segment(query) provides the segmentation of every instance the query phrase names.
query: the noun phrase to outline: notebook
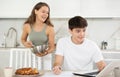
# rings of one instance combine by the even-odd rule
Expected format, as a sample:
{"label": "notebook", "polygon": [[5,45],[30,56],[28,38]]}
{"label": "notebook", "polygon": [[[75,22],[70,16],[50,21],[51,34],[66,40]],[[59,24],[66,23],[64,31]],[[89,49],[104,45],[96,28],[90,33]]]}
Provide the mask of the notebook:
{"label": "notebook", "polygon": [[101,72],[96,71],[87,73],[81,73],[75,72],[72,74],[85,77],[104,77],[110,73],[110,72],[114,70],[114,68],[119,67],[120,67],[120,60],[115,60],[117,61],[113,61],[106,66]]}

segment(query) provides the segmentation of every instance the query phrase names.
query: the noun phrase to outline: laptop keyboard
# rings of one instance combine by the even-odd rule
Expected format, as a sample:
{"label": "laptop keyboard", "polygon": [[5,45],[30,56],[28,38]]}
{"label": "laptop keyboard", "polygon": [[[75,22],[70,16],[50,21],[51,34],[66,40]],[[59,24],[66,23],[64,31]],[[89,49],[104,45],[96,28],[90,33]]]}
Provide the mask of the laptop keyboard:
{"label": "laptop keyboard", "polygon": [[73,73],[74,75],[86,77],[96,77],[96,76],[99,72],[100,71],[96,71],[94,72],[86,73],[82,74],[78,73]]}

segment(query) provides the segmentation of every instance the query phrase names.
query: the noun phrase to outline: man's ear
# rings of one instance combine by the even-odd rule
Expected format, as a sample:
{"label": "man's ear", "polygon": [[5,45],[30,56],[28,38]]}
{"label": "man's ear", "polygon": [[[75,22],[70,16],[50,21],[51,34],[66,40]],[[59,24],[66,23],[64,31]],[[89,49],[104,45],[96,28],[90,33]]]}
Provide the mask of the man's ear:
{"label": "man's ear", "polygon": [[71,31],[73,30],[69,29],[70,34],[73,32]]}

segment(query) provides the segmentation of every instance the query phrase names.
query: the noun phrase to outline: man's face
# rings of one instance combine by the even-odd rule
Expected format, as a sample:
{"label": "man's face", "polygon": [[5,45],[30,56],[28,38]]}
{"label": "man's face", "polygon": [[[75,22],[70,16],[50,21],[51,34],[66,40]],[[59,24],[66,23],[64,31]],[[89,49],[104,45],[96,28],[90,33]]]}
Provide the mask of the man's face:
{"label": "man's face", "polygon": [[85,37],[86,27],[84,28],[75,28],[71,30],[70,29],[70,33],[72,34],[72,40],[73,42],[78,44],[82,43]]}

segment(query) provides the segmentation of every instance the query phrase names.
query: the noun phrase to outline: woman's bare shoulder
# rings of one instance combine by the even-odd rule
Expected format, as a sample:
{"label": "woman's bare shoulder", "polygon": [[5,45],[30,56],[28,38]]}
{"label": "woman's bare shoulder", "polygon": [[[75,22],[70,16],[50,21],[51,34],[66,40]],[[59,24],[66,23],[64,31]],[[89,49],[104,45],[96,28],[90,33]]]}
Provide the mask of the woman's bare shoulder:
{"label": "woman's bare shoulder", "polygon": [[47,26],[46,30],[47,32],[47,34],[54,33],[54,27],[50,26]]}
{"label": "woman's bare shoulder", "polygon": [[47,26],[47,30],[50,31],[54,31],[54,27],[50,26]]}
{"label": "woman's bare shoulder", "polygon": [[25,28],[30,28],[30,24],[27,23],[22,26]]}
{"label": "woman's bare shoulder", "polygon": [[54,27],[49,25],[47,25],[47,29],[54,29]]}
{"label": "woman's bare shoulder", "polygon": [[27,31],[28,32],[30,32],[31,28],[30,29],[30,24],[24,24],[23,27],[23,29]]}

